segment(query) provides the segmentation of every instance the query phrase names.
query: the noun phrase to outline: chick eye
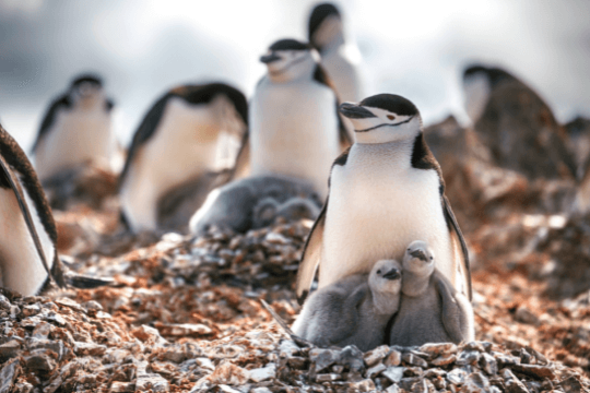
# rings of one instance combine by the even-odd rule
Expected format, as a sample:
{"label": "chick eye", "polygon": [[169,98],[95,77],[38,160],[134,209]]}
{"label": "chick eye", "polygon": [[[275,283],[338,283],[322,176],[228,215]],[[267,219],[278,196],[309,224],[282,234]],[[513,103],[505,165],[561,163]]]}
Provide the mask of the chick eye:
{"label": "chick eye", "polygon": [[379,270],[378,269],[377,274],[380,274],[381,272],[381,270]]}
{"label": "chick eye", "polygon": [[387,118],[390,120],[394,120],[395,118],[395,116],[391,115],[387,115]]}
{"label": "chick eye", "polygon": [[433,260],[433,257],[431,255],[430,260]]}

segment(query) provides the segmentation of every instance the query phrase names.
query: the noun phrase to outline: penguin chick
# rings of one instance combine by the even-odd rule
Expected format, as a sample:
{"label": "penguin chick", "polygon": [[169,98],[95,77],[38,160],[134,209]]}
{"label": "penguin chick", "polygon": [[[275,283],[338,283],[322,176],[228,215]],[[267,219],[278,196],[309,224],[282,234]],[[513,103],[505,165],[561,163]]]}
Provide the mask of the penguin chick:
{"label": "penguin chick", "polygon": [[386,324],[398,310],[402,283],[401,265],[396,260],[380,260],[373,267],[367,279],[367,275],[354,275],[346,277],[339,281],[312,294],[304,305],[300,315],[294,323],[293,330],[297,335],[319,346],[329,346],[334,345],[342,347],[349,345],[355,345],[364,352],[385,343]]}
{"label": "penguin chick", "polygon": [[401,260],[408,244],[417,238],[427,240],[437,254],[437,266],[453,286],[470,295],[471,283],[467,248],[458,224],[445,193],[445,185],[440,166],[428,147],[424,138],[420,113],[412,102],[401,96],[389,94],[380,94],[366,98],[358,104],[343,103],[340,110],[354,125],[356,141],[349,150],[334,161],[329,180],[329,195],[319,216],[313,226],[304,248],[297,276],[296,293],[300,302],[304,299],[313,282],[316,272],[319,268],[318,289],[327,286],[343,277],[354,274],[367,274],[372,268],[373,261],[389,258]]}
{"label": "penguin chick", "polygon": [[389,345],[412,346],[419,346],[427,343],[450,342],[459,343],[473,340],[474,336],[473,325],[473,311],[469,301],[461,294],[456,291],[449,282],[435,267],[434,253],[427,243],[422,241],[414,241],[407,248],[403,261],[403,278],[399,311],[393,318],[389,338]]}
{"label": "penguin chick", "polygon": [[[229,142],[233,137],[241,141],[247,132],[248,117],[246,99],[240,91],[224,83],[212,83],[200,85],[183,85],[169,91],[154,104],[144,117],[133,138],[125,165],[119,181],[123,222],[135,233],[147,230],[155,230],[161,227],[161,219],[167,222],[183,222],[186,226],[187,216],[175,217],[162,217],[162,209],[174,214],[175,209],[163,208],[160,202],[180,199],[189,200],[193,195],[179,195],[179,191],[196,192],[198,200],[204,191],[190,187],[182,187],[189,183],[205,187],[205,195],[212,189],[207,187],[217,182],[208,179],[216,174],[224,175],[224,169],[233,167],[238,148],[232,158],[220,157],[220,152],[225,149],[224,141]],[[170,191],[173,195],[167,196]]]}
{"label": "penguin chick", "polygon": [[253,228],[259,228],[271,225],[276,219],[281,218],[288,222],[304,219],[309,219],[314,220],[319,215],[320,209],[317,203],[308,198],[294,197],[281,204],[274,199],[269,197],[262,200],[255,206],[253,214]]}
{"label": "penguin chick", "polygon": [[116,138],[112,129],[112,113],[113,103],[106,95],[100,78],[95,75],[82,75],[73,80],[67,92],[52,102],[44,117],[33,148],[35,159],[35,165],[39,179],[43,182],[49,180],[63,171],[86,165],[91,165],[111,172],[115,171],[115,161],[118,145]]}
{"label": "penguin chick", "polygon": [[35,296],[47,289],[52,279],[60,288],[69,283],[77,287],[86,288],[109,284],[110,281],[81,276],[74,273],[65,273],[57,252],[57,228],[46,198],[38,178],[30,162],[18,144],[0,125],[0,286],[19,292],[24,296]]}
{"label": "penguin chick", "polygon": [[[240,155],[249,153],[249,165],[252,176],[277,175],[290,177],[310,182],[321,196],[325,197],[327,190],[326,182],[332,162],[342,150],[342,144],[348,146],[350,140],[337,111],[338,102],[337,97],[326,74],[318,62],[316,52],[310,45],[291,39],[284,39],[275,42],[270,46],[267,54],[261,57],[260,61],[266,64],[268,72],[257,85],[249,107],[250,125],[248,138],[244,139],[244,146]],[[235,172],[243,172],[238,167]],[[245,162],[242,158],[237,162]]]}
{"label": "penguin chick", "polygon": [[202,207],[192,217],[189,224],[190,231],[196,235],[203,235],[210,227],[215,227],[236,232],[244,232],[258,225],[264,224],[265,220],[257,221],[265,218],[268,213],[272,213],[273,204],[270,200],[276,201],[277,207],[282,203],[291,198],[296,197],[308,198],[312,200],[318,200],[317,195],[308,183],[285,177],[268,175],[247,178],[234,181],[212,191],[208,196]]}

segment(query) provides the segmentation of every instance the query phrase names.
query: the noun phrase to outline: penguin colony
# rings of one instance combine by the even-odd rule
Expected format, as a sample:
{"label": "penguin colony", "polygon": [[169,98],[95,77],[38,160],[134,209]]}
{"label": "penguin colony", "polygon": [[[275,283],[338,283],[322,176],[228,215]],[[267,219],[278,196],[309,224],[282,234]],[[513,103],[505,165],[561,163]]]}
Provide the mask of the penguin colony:
{"label": "penguin colony", "polygon": [[[336,7],[328,3],[315,6],[309,19],[307,43],[288,38],[275,41],[260,59],[267,69],[249,102],[239,90],[224,83],[186,84],[167,91],[148,109],[133,137],[118,184],[122,224],[133,233],[168,229],[187,230],[197,236],[215,227],[241,232],[272,224],[277,217],[315,219],[303,253],[294,289],[303,309],[293,325],[294,335],[320,346],[353,344],[366,351],[382,344],[410,346],[433,342],[460,342],[474,339],[471,281],[467,246],[447,197],[441,168],[426,144],[419,109],[406,98],[389,93],[365,97],[361,75],[345,37],[342,16]],[[88,287],[108,284],[108,280],[78,276],[67,271],[57,253],[57,231],[41,182],[79,166],[93,165],[116,171],[112,160],[118,149],[111,130],[113,104],[97,75],[83,75],[72,81],[67,93],[52,102],[44,118],[33,148],[37,172],[11,136],[0,126],[0,285],[27,295],[42,294],[50,285]],[[483,122],[485,112],[497,110],[500,89],[525,91],[542,106],[542,100],[508,72],[476,65],[465,70],[464,83],[467,111],[475,124]],[[573,168],[563,157],[550,157],[549,169],[533,168],[525,162],[510,160],[511,152],[502,141],[519,139],[497,125],[485,123],[478,128],[491,130],[481,138],[498,136],[493,153],[500,164],[534,177],[544,172],[556,177]],[[541,155],[548,144],[560,143],[558,135],[550,132],[533,144]],[[317,290],[312,291],[317,276]]]}

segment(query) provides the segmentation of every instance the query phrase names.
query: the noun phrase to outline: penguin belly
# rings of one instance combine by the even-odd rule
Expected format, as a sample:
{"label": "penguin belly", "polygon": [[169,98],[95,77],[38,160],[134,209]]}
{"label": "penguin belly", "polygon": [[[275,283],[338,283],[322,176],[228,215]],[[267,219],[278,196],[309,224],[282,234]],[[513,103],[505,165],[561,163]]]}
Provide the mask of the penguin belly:
{"label": "penguin belly", "polygon": [[91,162],[96,165],[111,170],[111,158],[114,151],[115,141],[111,129],[111,115],[102,109],[84,110],[77,109],[69,111],[63,110],[57,113],[56,120],[52,128],[44,137],[37,149],[35,156],[36,168],[39,178],[43,180],[59,173],[60,171]]}
{"label": "penguin belly", "polygon": [[274,85],[264,79],[252,101],[250,139],[252,176],[270,174],[290,176],[309,181],[323,198],[327,193],[327,181],[332,163],[340,152],[338,137],[338,126],[334,93],[329,88],[314,82],[304,83],[293,83]]}
{"label": "penguin belly", "polygon": [[440,181],[436,171],[411,168],[409,156],[392,154],[385,156],[364,149],[375,149],[375,146],[354,144],[351,149],[346,164],[342,166],[335,165],[332,171],[331,187],[322,245],[322,258],[319,271],[319,288],[324,287],[349,274],[369,273],[373,265],[380,259],[391,259],[402,260],[406,248],[412,241],[423,240],[431,246],[435,254],[437,268],[453,283],[455,274],[453,267],[453,247],[442,209],[439,187]]}
{"label": "penguin belly", "polygon": [[214,168],[219,130],[217,123],[205,105],[189,105],[182,100],[172,98],[168,104],[154,136],[139,150],[129,171],[121,192],[123,210],[131,226],[134,231],[155,230],[157,226],[158,199],[174,187],[193,179]]}
{"label": "penguin belly", "polygon": [[[7,287],[20,293],[24,296],[32,296],[37,294],[47,279],[47,273],[39,257],[38,253],[23,217],[15,195],[12,189],[0,188],[0,286]],[[32,218],[41,242],[49,268],[53,265],[55,252],[53,244],[43,227],[41,222],[25,189],[23,189],[27,203],[31,209]]]}

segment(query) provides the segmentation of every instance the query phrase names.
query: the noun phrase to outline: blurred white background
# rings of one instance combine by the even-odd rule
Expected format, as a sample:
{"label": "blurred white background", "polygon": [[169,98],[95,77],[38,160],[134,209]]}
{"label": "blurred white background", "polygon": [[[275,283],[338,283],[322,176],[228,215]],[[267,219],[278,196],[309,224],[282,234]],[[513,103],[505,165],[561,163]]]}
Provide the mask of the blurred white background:
{"label": "blurred white background", "polygon": [[[146,110],[166,90],[179,83],[219,80],[235,84],[249,96],[265,70],[258,58],[274,40],[287,37],[306,39],[307,19],[315,0],[237,0],[233,1],[115,0],[88,1],[0,0],[0,122],[28,150],[50,100],[65,90],[71,79],[78,73],[92,71],[102,75],[108,92],[117,105],[115,128],[120,139],[126,145]],[[464,121],[460,83],[461,71],[474,60],[502,66],[527,82],[546,99],[562,123],[578,115],[590,116],[590,0],[423,0],[403,1],[381,0],[335,0],[344,14],[349,35],[359,46],[365,72],[370,82],[369,93],[389,92],[404,95],[419,107],[427,124],[440,120],[452,113]]]}

